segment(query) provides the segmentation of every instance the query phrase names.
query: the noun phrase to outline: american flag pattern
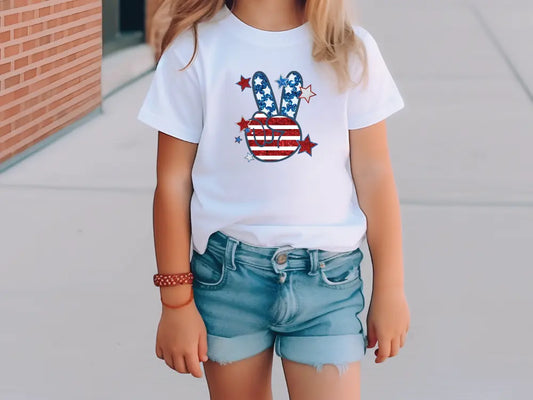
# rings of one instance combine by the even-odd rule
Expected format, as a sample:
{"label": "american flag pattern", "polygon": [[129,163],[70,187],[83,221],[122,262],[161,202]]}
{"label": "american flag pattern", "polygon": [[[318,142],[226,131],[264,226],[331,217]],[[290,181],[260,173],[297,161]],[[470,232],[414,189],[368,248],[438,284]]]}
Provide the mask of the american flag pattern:
{"label": "american flag pattern", "polygon": [[257,158],[262,161],[280,161],[290,156],[295,153],[299,146],[298,140],[301,140],[301,130],[297,122],[291,118],[281,115],[268,116],[267,114],[257,111],[249,121],[246,136],[246,140],[251,153]]}
{"label": "american flag pattern", "polygon": [[277,84],[282,87],[281,102],[281,108],[278,109],[273,91],[267,76],[263,71],[256,71],[253,76],[251,82],[254,96],[258,109],[250,119],[245,134],[247,144],[251,153],[256,159],[267,162],[280,161],[287,158],[296,153],[299,146],[299,142],[302,138],[302,132],[296,118],[300,102],[301,89],[303,82],[300,72],[292,71],[284,78],[280,76]]}

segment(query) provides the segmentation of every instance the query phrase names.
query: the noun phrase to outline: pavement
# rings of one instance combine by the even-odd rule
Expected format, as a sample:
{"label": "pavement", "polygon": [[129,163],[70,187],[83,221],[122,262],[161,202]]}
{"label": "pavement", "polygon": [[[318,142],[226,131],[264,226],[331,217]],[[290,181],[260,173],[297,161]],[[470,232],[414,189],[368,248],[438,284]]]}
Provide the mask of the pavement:
{"label": "pavement", "polygon": [[[533,270],[529,252],[533,235],[533,54],[530,50],[533,33],[533,4],[530,0],[496,1],[360,0],[360,23],[374,35],[405,100],[406,108],[388,119],[389,143],[402,209],[406,290],[411,312],[411,326],[405,346],[397,356],[375,365],[371,348],[362,362],[362,399],[421,400],[509,400],[530,398],[533,354],[529,341],[533,327],[531,315]],[[155,356],[155,336],[160,314],[159,292],[148,283],[156,270],[152,231],[152,198],[155,185],[156,132],[135,119],[153,74],[148,74],[104,98],[102,113],[0,174],[1,271],[0,288],[0,399],[134,399],[209,398],[205,380],[174,372]],[[273,382],[274,400],[288,399],[280,358],[274,357]],[[370,300],[372,272],[368,256],[362,265],[365,296]],[[369,302],[360,317],[365,320]]]}

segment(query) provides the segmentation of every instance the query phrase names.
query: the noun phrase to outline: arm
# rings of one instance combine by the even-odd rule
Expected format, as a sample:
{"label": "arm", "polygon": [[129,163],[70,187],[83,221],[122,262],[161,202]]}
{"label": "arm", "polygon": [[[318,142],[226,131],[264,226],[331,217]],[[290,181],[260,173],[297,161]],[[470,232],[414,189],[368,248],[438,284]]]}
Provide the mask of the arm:
{"label": "arm", "polygon": [[387,145],[386,130],[385,120],[367,127],[350,131],[350,146],[351,170],[360,206],[367,218],[367,236],[373,267],[373,289],[392,287],[401,288],[404,282],[400,207]]}
{"label": "arm", "polygon": [[[190,272],[190,243],[191,235],[190,202],[193,190],[191,175],[192,168],[197,148],[197,144],[172,137],[159,131],[158,136],[157,171],[157,184],[154,195],[153,216],[154,239],[158,272],[166,274],[186,272]],[[173,304],[182,304],[190,297],[190,285],[176,285],[178,286],[160,287],[161,296],[166,303]]]}
{"label": "arm", "polygon": [[368,339],[368,347],[372,348],[379,341],[379,348],[375,351],[376,363],[385,361],[387,357],[395,356],[404,344],[410,321],[409,311],[404,292],[404,282],[400,207],[386,140],[386,122],[384,121],[359,129],[349,131],[351,170],[359,204],[367,219],[367,237],[373,268],[373,283],[372,298],[367,317]]}
{"label": "arm", "polygon": [[[190,243],[191,235],[190,202],[193,191],[191,173],[198,144],[176,138],[159,131],[158,136],[157,175],[157,185],[155,190],[153,214],[154,226],[154,235],[158,273],[178,273],[190,271]],[[207,361],[207,332],[204,322],[193,301],[183,308],[173,309],[163,308],[156,339],[156,353],[159,358],[164,359],[168,366],[181,373],[190,373],[197,378],[203,376],[199,361]],[[190,297],[192,286],[186,285],[160,287],[162,300],[170,304],[182,304]]]}

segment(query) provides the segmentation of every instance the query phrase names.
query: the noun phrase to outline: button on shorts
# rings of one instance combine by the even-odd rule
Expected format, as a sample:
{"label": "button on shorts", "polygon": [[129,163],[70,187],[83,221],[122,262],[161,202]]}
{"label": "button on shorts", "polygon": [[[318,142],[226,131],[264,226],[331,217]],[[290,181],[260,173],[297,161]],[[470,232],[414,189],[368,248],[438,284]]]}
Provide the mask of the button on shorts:
{"label": "button on shorts", "polygon": [[323,364],[330,363],[335,365],[341,373],[345,371],[348,363],[360,360],[366,353],[367,338],[358,315],[364,308],[365,303],[360,268],[363,254],[360,249],[344,252],[333,252],[316,249],[296,248],[291,246],[273,247],[257,247],[240,241],[217,230],[210,236],[205,253],[201,254],[193,250],[191,268],[194,278],[193,282],[194,300],[206,326],[209,359],[224,364],[248,358],[272,346],[278,356],[301,363],[312,365],[320,370]]}

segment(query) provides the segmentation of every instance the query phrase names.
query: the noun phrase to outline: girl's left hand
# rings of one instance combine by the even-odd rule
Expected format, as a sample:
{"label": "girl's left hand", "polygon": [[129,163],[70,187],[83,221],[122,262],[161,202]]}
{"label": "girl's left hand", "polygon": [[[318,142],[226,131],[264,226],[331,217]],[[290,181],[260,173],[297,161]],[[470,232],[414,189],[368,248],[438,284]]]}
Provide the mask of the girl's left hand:
{"label": "girl's left hand", "polygon": [[368,342],[367,347],[372,349],[379,341],[379,345],[374,353],[376,356],[375,363],[380,363],[384,361],[389,357],[393,357],[399,352],[399,348],[403,347],[410,322],[410,315],[407,302],[403,288],[389,288],[378,288],[373,290],[372,297],[367,317]]}

